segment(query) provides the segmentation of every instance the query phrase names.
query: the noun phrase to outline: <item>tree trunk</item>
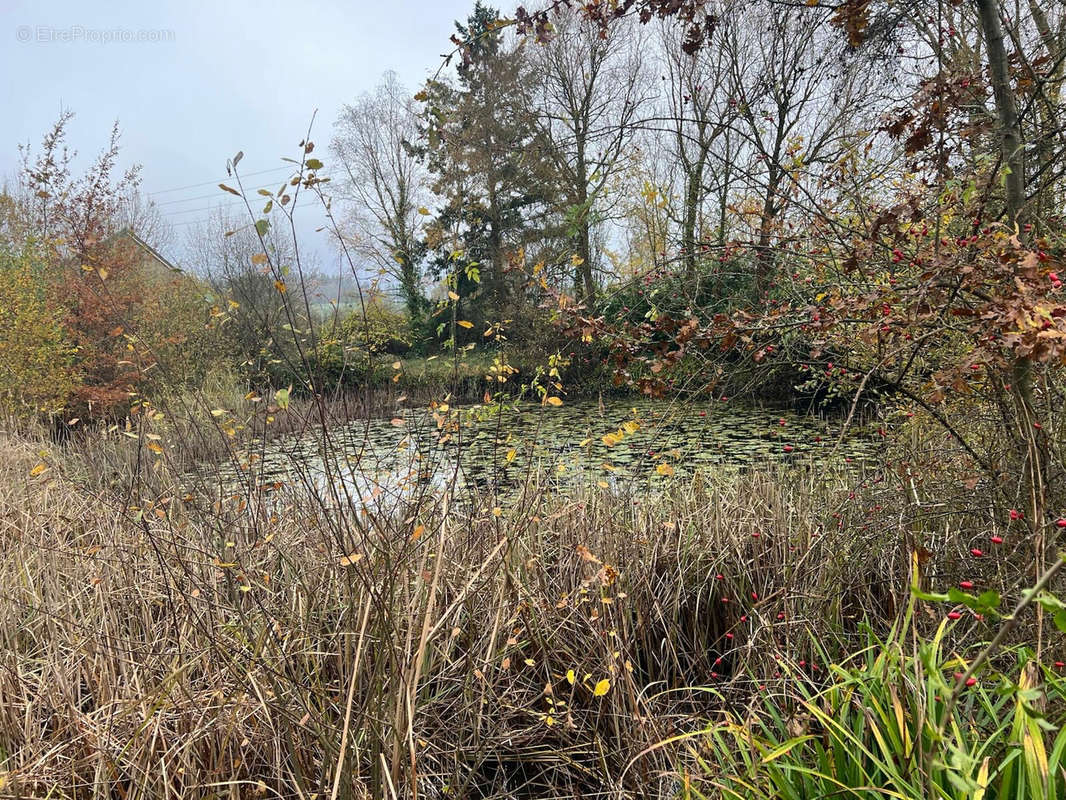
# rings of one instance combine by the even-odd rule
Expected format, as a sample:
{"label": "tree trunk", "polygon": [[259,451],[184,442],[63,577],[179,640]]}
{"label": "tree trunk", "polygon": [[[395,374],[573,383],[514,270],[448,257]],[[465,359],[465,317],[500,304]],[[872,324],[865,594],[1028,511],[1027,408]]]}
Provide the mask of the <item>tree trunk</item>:
{"label": "tree trunk", "polygon": [[[1019,238],[1024,238],[1025,190],[1025,166],[1022,134],[1014,95],[1011,87],[1002,26],[996,0],[975,0],[977,10],[985,40],[989,77],[993,89],[1003,165],[1008,171],[1005,182],[1005,214],[1009,226],[1014,227]],[[1023,461],[1021,472],[1024,486],[1028,494],[1028,523],[1033,539],[1035,573],[1040,575],[1044,569],[1046,494],[1045,477],[1048,460],[1048,444],[1046,435],[1035,426],[1038,421],[1034,400],[1034,365],[1028,357],[1016,357],[1012,366],[1011,387],[1017,414],[1017,432],[1020,455]],[[1039,657],[1043,616],[1038,608],[1037,652]]]}
{"label": "tree trunk", "polygon": [[682,242],[686,279],[689,284],[694,283],[696,275],[697,252],[696,239],[696,225],[700,203],[704,168],[706,157],[706,149],[701,148],[700,153],[687,178],[682,237]]}

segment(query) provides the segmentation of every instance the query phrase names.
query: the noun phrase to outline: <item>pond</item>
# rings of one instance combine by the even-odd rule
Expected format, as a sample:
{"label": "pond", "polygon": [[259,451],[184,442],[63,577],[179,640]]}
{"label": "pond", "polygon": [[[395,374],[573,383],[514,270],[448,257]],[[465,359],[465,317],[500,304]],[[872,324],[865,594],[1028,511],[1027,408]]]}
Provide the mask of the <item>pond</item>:
{"label": "pond", "polygon": [[746,407],[724,402],[690,402],[626,399],[607,402],[580,400],[558,406],[527,403],[401,410],[391,419],[359,420],[341,427],[273,441],[255,453],[239,453],[239,462],[217,471],[220,486],[306,486],[340,485],[353,496],[372,499],[450,488],[491,494],[511,492],[533,476],[557,488],[580,482],[606,488],[644,488],[691,476],[698,470],[736,470],[775,463],[817,468],[863,464],[875,458],[877,443],[858,432],[849,432],[838,445],[841,421],[834,422],[786,411]]}

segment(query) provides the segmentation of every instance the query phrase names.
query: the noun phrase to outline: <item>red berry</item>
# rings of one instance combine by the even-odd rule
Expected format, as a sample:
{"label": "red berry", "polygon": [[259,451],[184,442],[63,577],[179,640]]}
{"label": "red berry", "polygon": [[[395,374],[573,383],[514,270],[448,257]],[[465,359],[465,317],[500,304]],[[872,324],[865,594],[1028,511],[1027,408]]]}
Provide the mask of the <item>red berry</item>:
{"label": "red berry", "polygon": [[974,588],[974,583],[970,581],[966,581],[964,580],[959,583],[960,588],[967,590],[970,590]]}
{"label": "red berry", "polygon": [[999,544],[1003,542],[1003,538],[997,535],[993,535],[995,536],[990,537],[990,541],[995,544]]}
{"label": "red berry", "polygon": [[961,619],[962,616],[961,613],[954,611],[947,613],[947,617],[952,620],[956,620]]}
{"label": "red berry", "polygon": [[982,550],[981,550],[977,548],[973,548],[970,552],[975,557],[981,557],[984,555]]}

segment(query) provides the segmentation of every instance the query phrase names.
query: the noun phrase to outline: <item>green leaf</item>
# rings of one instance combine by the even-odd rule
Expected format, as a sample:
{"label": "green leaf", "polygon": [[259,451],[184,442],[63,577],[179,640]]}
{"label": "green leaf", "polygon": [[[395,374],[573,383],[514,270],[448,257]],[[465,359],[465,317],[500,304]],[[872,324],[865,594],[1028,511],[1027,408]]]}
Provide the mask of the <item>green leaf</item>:
{"label": "green leaf", "polygon": [[989,590],[982,593],[977,599],[977,603],[984,608],[990,609],[994,609],[999,607],[1001,600],[1000,596],[997,591]]}
{"label": "green leaf", "polygon": [[925,592],[916,588],[912,588],[912,594],[919,599],[931,602],[944,602],[949,600],[949,594],[939,593],[931,593]]}
{"label": "green leaf", "polygon": [[308,158],[305,163],[306,167],[311,170],[320,170],[324,166],[322,162],[315,158]]}
{"label": "green leaf", "polygon": [[957,588],[953,587],[948,591],[948,598],[952,603],[963,604],[970,606],[977,601],[975,597]]}
{"label": "green leaf", "polygon": [[1045,611],[1052,612],[1056,612],[1066,610],[1066,603],[1055,596],[1047,592],[1043,592],[1037,597],[1037,602],[1042,606]]}
{"label": "green leaf", "polygon": [[261,219],[255,222],[255,228],[258,235],[262,237],[266,235],[269,228],[269,220]]}
{"label": "green leaf", "polygon": [[1054,623],[1057,629],[1061,632],[1066,632],[1066,610],[1058,611],[1054,616]]}

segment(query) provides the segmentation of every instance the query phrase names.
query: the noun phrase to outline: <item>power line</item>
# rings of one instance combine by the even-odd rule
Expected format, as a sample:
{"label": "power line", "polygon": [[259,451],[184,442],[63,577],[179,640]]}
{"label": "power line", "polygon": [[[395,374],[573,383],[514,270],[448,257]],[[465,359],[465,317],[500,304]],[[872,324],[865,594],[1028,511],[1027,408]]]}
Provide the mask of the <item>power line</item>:
{"label": "power line", "polygon": [[[221,178],[216,181],[209,181],[178,187],[146,193],[147,196],[152,196],[160,194],[170,193],[198,187],[213,185],[222,182],[230,178]],[[249,177],[278,172],[284,170],[292,172],[296,171],[296,165],[291,166],[283,166],[249,173],[245,173],[240,177]]]}
{"label": "power line", "polygon": [[[180,203],[191,202],[193,201],[207,199],[219,196],[222,189],[218,191],[186,198],[177,199],[153,203],[158,207]],[[255,187],[249,191],[258,191],[258,189],[269,189],[273,185],[263,185],[265,186]]]}
{"label": "power line", "polygon": [[[188,202],[216,197],[219,197],[219,191],[187,198],[183,198],[153,203],[157,207]],[[246,193],[253,192],[257,192],[261,189],[269,189],[273,188],[274,184],[270,184],[251,188],[246,190]],[[320,178],[327,178],[332,177],[325,175],[319,175]],[[168,213],[175,213],[173,212],[165,212]]]}
{"label": "power line", "polygon": [[[192,213],[200,211],[220,209],[246,205],[244,199],[239,199],[220,204],[215,204],[204,206],[198,208],[167,210],[163,211],[164,214],[173,215]],[[260,200],[266,201],[277,198],[268,198],[258,195],[248,195],[249,204],[256,203]],[[216,197],[215,193],[203,196],[192,198],[182,201],[169,201],[172,202],[189,202],[207,197]],[[155,204],[158,206],[166,204]]]}
{"label": "power line", "polygon": [[[184,209],[175,211],[163,212],[170,215],[174,215],[206,211],[219,211],[235,207],[244,207],[244,202],[239,200],[217,205],[205,206],[193,209]],[[176,227],[213,221],[214,217],[202,217],[195,219],[188,219],[176,221],[167,220],[169,224]],[[296,207],[301,200],[297,200],[287,207],[291,209]],[[304,208],[308,204],[304,200]]]}

